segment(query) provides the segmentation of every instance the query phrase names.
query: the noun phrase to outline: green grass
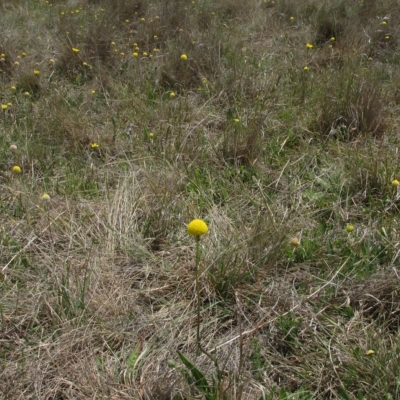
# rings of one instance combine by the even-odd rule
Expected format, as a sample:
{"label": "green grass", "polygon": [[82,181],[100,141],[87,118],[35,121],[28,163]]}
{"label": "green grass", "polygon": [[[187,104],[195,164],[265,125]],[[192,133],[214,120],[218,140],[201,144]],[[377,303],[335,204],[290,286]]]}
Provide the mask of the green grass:
{"label": "green grass", "polygon": [[[26,1],[0,0],[0,341],[0,399],[44,399],[131,398],[147,400],[186,399],[399,399],[398,366],[399,266],[399,188],[391,183],[399,177],[398,126],[399,96],[400,6],[396,0],[371,1],[217,0],[140,1],[136,0]],[[207,222],[210,231],[201,238],[197,297],[195,282],[196,242],[186,233],[187,224],[197,217]],[[200,306],[201,353],[196,346],[197,300]],[[13,165],[22,168],[20,174],[12,172]]]}

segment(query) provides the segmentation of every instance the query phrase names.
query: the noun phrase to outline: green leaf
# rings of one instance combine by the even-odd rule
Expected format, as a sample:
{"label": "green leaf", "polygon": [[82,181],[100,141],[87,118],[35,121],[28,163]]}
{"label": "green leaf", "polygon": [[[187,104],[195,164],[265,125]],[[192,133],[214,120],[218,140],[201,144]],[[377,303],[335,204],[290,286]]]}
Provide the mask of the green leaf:
{"label": "green leaf", "polygon": [[342,387],[338,387],[338,393],[340,397],[344,400],[351,400],[351,398],[346,390]]}

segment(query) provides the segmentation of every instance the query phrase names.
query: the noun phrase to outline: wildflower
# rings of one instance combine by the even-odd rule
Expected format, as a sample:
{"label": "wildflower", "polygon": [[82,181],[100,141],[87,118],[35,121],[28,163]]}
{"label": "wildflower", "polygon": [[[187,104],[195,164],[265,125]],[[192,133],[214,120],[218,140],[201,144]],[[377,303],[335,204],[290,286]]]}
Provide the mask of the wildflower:
{"label": "wildflower", "polygon": [[153,138],[154,137],[154,133],[152,132],[150,132],[149,135],[150,138]]}
{"label": "wildflower", "polygon": [[26,97],[29,97],[30,95],[31,94],[27,91],[25,91],[24,94]]}
{"label": "wildflower", "polygon": [[91,93],[94,94],[97,92],[95,90],[91,90]]}
{"label": "wildflower", "polygon": [[309,67],[308,66],[304,66],[303,70],[306,71],[310,70],[309,69]]}
{"label": "wildflower", "polygon": [[11,90],[16,90],[16,86],[14,85],[12,85],[11,88]]}
{"label": "wildflower", "polygon": [[393,179],[391,183],[392,185],[392,186],[396,187],[400,185],[400,184],[399,180],[395,179],[394,180]]}
{"label": "wildflower", "polygon": [[9,101],[7,104],[8,107],[11,107],[12,105],[11,101],[10,103]]}
{"label": "wildflower", "polygon": [[8,108],[7,104],[2,104],[1,106],[2,110],[6,110]]}
{"label": "wildflower", "polygon": [[350,233],[354,231],[354,226],[350,224],[348,226],[347,224],[346,230],[349,234]]}
{"label": "wildflower", "polygon": [[98,148],[99,146],[99,144],[95,142],[93,143],[91,143],[91,148],[94,149]]}
{"label": "wildflower", "polygon": [[17,174],[20,174],[22,172],[21,168],[17,165],[16,165],[12,167],[12,171]]}
{"label": "wildflower", "polygon": [[194,236],[200,236],[206,234],[208,231],[208,227],[206,223],[203,220],[199,219],[194,219],[188,224],[187,229],[188,234]]}
{"label": "wildflower", "polygon": [[50,198],[49,194],[45,193],[43,195],[42,193],[41,200],[47,201],[51,199]]}
{"label": "wildflower", "polygon": [[159,37],[156,35],[154,35],[153,38],[156,39]]}
{"label": "wildflower", "polygon": [[233,120],[235,123],[239,123],[240,121],[240,119],[236,118]]}
{"label": "wildflower", "polygon": [[88,66],[88,63],[87,62],[83,62],[83,66]]}
{"label": "wildflower", "polygon": [[148,53],[146,52],[144,52],[142,53],[144,57],[147,57],[148,55]]}
{"label": "wildflower", "polygon": [[115,46],[116,45],[114,41],[112,41],[111,44],[113,46]]}
{"label": "wildflower", "polygon": [[18,66],[20,64],[18,63],[20,62],[16,61],[13,63]]}
{"label": "wildflower", "polygon": [[174,92],[170,92],[169,95],[170,98],[174,98],[176,95]]}
{"label": "wildflower", "polygon": [[17,146],[15,144],[11,144],[13,145],[10,145],[9,150],[12,151],[16,151],[17,150]]}
{"label": "wildflower", "polygon": [[36,74],[36,76],[40,75],[40,71],[37,69],[36,68],[33,72],[35,76]]}
{"label": "wildflower", "polygon": [[52,57],[49,61],[51,63],[55,63],[55,61]]}
{"label": "wildflower", "polygon": [[332,36],[330,39],[330,41],[335,41],[336,40],[335,37]]}
{"label": "wildflower", "polygon": [[140,21],[143,22],[145,21],[145,18],[142,17],[141,19],[140,17]]}
{"label": "wildflower", "polygon": [[128,23],[129,23],[129,19],[126,19],[125,22]]}
{"label": "wildflower", "polygon": [[370,349],[371,350],[367,350],[365,354],[368,355],[372,355],[376,352],[374,350]]}
{"label": "wildflower", "polygon": [[26,55],[26,52],[22,52],[21,55],[22,57],[26,57],[27,53]]}
{"label": "wildflower", "polygon": [[386,35],[385,38],[385,40],[389,40],[390,38],[390,36]]}
{"label": "wildflower", "polygon": [[182,54],[180,57],[181,60],[183,61],[187,61],[188,58],[186,54]]}
{"label": "wildflower", "polygon": [[73,47],[72,50],[74,53],[79,53],[79,49]]}
{"label": "wildflower", "polygon": [[137,52],[133,52],[132,55],[134,57],[138,57],[138,53]]}
{"label": "wildflower", "polygon": [[290,242],[291,246],[296,247],[298,247],[300,244],[299,240],[297,240],[299,239],[295,237],[293,238],[292,238]]}
{"label": "wildflower", "polygon": [[380,24],[385,25],[387,24],[387,21],[383,20],[385,21],[381,21],[383,22]]}
{"label": "wildflower", "polygon": [[295,18],[292,16],[288,19],[290,19],[290,21],[294,21]]}
{"label": "wildflower", "polygon": [[313,44],[309,43],[306,43],[306,48],[309,49],[313,49],[314,45],[313,47]]}
{"label": "wildflower", "polygon": [[203,84],[207,83],[207,78],[203,77],[201,80]]}

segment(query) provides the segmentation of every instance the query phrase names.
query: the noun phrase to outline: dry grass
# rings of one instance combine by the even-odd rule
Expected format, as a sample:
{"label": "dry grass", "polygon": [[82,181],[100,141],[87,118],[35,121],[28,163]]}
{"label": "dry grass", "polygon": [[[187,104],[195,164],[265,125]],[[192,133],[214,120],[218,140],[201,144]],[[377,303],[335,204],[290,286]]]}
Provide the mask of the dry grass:
{"label": "dry grass", "polygon": [[[397,1],[324,2],[283,0],[194,2],[178,0],[160,1],[19,1],[0,1],[0,100],[1,104],[0,183],[0,399],[238,399],[348,399],[398,397],[399,233],[399,188],[391,183],[398,178],[399,99],[399,6]],[[210,232],[200,239],[199,298],[195,289],[195,242],[186,232],[187,223],[195,217],[206,220]],[[184,354],[206,378],[209,392],[194,381],[178,354]],[[208,354],[198,352],[196,340],[198,300],[200,304],[201,344]],[[21,166],[22,174],[11,172],[14,165]],[[291,245],[291,238],[298,238],[298,246]]]}

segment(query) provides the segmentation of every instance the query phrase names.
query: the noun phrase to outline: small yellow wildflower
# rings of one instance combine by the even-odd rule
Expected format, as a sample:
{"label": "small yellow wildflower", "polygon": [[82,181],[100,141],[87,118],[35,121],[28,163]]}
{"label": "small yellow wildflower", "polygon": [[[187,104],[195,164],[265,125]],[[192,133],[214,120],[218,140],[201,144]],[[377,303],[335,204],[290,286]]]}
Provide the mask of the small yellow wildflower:
{"label": "small yellow wildflower", "polygon": [[314,48],[313,44],[309,43],[306,43],[306,48],[309,49],[313,49]]}
{"label": "small yellow wildflower", "polygon": [[233,120],[235,123],[239,123],[240,121],[240,119],[236,118]]}
{"label": "small yellow wildflower", "polygon": [[387,25],[387,21],[384,20],[384,22],[383,20],[381,24],[383,25]]}
{"label": "small yellow wildflower", "polygon": [[299,240],[297,240],[299,239],[295,237],[293,238],[292,238],[290,242],[291,246],[296,247],[298,247],[300,244]]}
{"label": "small yellow wildflower", "polygon": [[21,55],[22,57],[26,57],[27,53],[26,55],[26,52],[22,52]]}
{"label": "small yellow wildflower", "polygon": [[22,172],[21,168],[17,165],[16,165],[12,167],[12,171],[17,174],[20,174]]}
{"label": "small yellow wildflower", "polygon": [[389,40],[390,38],[390,36],[386,35],[385,38],[385,40]]}
{"label": "small yellow wildflower", "polygon": [[8,107],[11,107],[12,105],[11,101],[10,103],[9,101],[7,104]]}
{"label": "small yellow wildflower", "polygon": [[207,82],[207,78],[203,77],[201,80],[203,84],[206,84]]}
{"label": "small yellow wildflower", "polygon": [[156,39],[159,37],[156,35],[154,35],[153,38]]}
{"label": "small yellow wildflower", "polygon": [[45,193],[41,195],[41,200],[47,201],[51,199],[50,198],[49,194]]}
{"label": "small yellow wildflower", "polygon": [[83,66],[88,66],[88,63],[87,62],[83,62]]}
{"label": "small yellow wildflower", "polygon": [[334,36],[333,35],[330,39],[330,41],[335,41],[336,40]]}
{"label": "small yellow wildflower", "polygon": [[187,61],[188,58],[186,54],[182,54],[180,57],[181,60],[183,61]]}
{"label": "small yellow wildflower", "polygon": [[20,64],[18,63],[20,62],[16,61],[13,63],[18,66]]}
{"label": "small yellow wildflower", "polygon": [[206,234],[208,231],[208,227],[206,223],[203,220],[199,219],[194,219],[188,224],[187,229],[188,234],[194,236],[200,236]]}
{"label": "small yellow wildflower", "polygon": [[125,22],[128,23],[129,23],[129,19],[126,19]]}
{"label": "small yellow wildflower", "polygon": [[36,74],[36,76],[40,75],[40,71],[37,69],[36,68],[33,72],[35,76]]}
{"label": "small yellow wildflower", "polygon": [[91,93],[94,94],[97,92],[95,90],[91,90]]}
{"label": "small yellow wildflower", "polygon": [[14,85],[12,85],[11,88],[11,90],[16,90],[16,86]]}
{"label": "small yellow wildflower", "polygon": [[53,64],[54,62],[55,64],[55,60],[52,58],[48,61]]}
{"label": "small yellow wildflower", "polygon": [[354,231],[354,226],[350,224],[348,226],[347,224],[346,230],[349,234],[350,233]]}
{"label": "small yellow wildflower", "polygon": [[24,94],[26,97],[30,96],[30,93],[27,91],[25,91]]}
{"label": "small yellow wildflower", "polygon": [[143,22],[145,21],[145,18],[142,17],[141,19],[140,17],[140,21]]}
{"label": "small yellow wildflower", "polygon": [[116,44],[113,40],[111,43],[112,46],[115,46]]}
{"label": "small yellow wildflower", "polygon": [[304,66],[303,70],[306,71],[310,70],[309,69],[309,67],[308,66]]}
{"label": "small yellow wildflower", "polygon": [[399,180],[395,179],[393,181],[392,179],[391,185],[396,187],[400,185],[400,184]]}
{"label": "small yellow wildflower", "polygon": [[149,135],[150,138],[153,138],[154,137],[154,133],[152,132],[150,132]]}
{"label": "small yellow wildflower", "polygon": [[146,52],[144,52],[142,53],[144,57],[147,57],[148,55],[148,53]]}
{"label": "small yellow wildflower", "polygon": [[169,95],[170,98],[174,98],[176,95],[174,92],[170,92]]}
{"label": "small yellow wildflower", "polygon": [[2,110],[6,110],[8,108],[7,104],[2,104],[1,106]]}
{"label": "small yellow wildflower", "polygon": [[294,21],[295,18],[292,16],[290,17],[290,21]]}
{"label": "small yellow wildflower", "polygon": [[72,50],[74,53],[79,53],[79,49],[73,47]]}
{"label": "small yellow wildflower", "polygon": [[99,144],[95,142],[93,143],[91,143],[91,148],[94,149],[98,148],[99,146]]}
{"label": "small yellow wildflower", "polygon": [[133,52],[132,55],[134,57],[138,57],[138,53],[137,52]]}
{"label": "small yellow wildflower", "polygon": [[371,350],[367,350],[365,354],[368,355],[372,355],[376,352],[374,350],[370,349]]}

